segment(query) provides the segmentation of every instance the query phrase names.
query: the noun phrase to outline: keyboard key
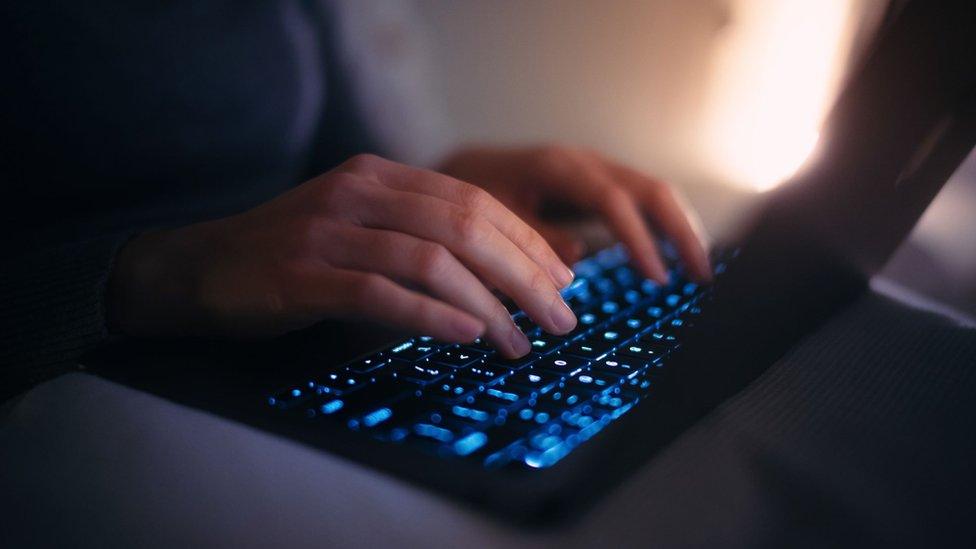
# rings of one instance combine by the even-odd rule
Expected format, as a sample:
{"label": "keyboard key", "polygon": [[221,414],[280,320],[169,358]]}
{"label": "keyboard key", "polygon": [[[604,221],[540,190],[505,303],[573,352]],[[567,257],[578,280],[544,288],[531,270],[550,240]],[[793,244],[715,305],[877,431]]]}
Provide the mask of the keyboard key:
{"label": "keyboard key", "polygon": [[607,326],[607,330],[613,330],[625,335],[630,336],[642,331],[650,327],[653,322],[634,316],[629,316],[616,321]]}
{"label": "keyboard key", "polygon": [[508,359],[498,355],[490,358],[488,362],[489,364],[500,367],[507,370],[514,371],[520,370],[534,363],[541,355],[534,353],[531,353],[515,359]]}
{"label": "keyboard key", "polygon": [[676,334],[669,330],[656,330],[642,336],[641,336],[640,341],[645,344],[656,344],[668,346],[669,348],[675,346],[678,342],[678,338]]}
{"label": "keyboard key", "polygon": [[413,425],[412,430],[414,434],[418,436],[432,439],[438,442],[446,443],[454,440],[456,434],[451,430],[443,426],[425,422],[421,422]]}
{"label": "keyboard key", "polygon": [[466,456],[471,454],[485,445],[488,441],[488,436],[483,432],[473,432],[457,440],[453,445],[453,449],[456,454],[460,456]]}
{"label": "keyboard key", "polygon": [[598,391],[603,391],[609,389],[617,384],[619,379],[617,377],[590,370],[579,374],[570,379],[566,384],[567,388],[586,388]]}
{"label": "keyboard key", "polygon": [[568,409],[588,401],[599,392],[588,388],[577,387],[561,387],[539,397],[536,406],[540,409],[549,411],[552,415],[557,416]]}
{"label": "keyboard key", "polygon": [[632,336],[634,334],[611,329],[602,329],[602,328],[595,331],[595,332],[591,337],[592,340],[605,342],[614,345],[624,341]]}
{"label": "keyboard key", "polygon": [[450,368],[445,366],[429,362],[405,363],[397,361],[399,363],[393,366],[393,371],[394,375],[423,384],[425,384],[442,379],[448,375]]}
{"label": "keyboard key", "polygon": [[538,393],[546,393],[557,385],[561,379],[558,375],[551,374],[541,370],[532,369],[528,369],[515,373],[504,380],[505,387],[511,385],[532,391]]}
{"label": "keyboard key", "polygon": [[615,301],[611,300],[607,300],[601,304],[598,310],[607,317],[612,316],[618,313],[621,309],[620,304]]}
{"label": "keyboard key", "polygon": [[379,426],[390,427],[397,423],[403,424],[430,408],[430,403],[420,398],[414,397],[404,398],[368,409],[356,417],[349,419],[347,424],[352,429],[371,429]]}
{"label": "keyboard key", "polygon": [[550,353],[556,350],[565,344],[565,340],[545,333],[533,337],[529,337],[529,341],[533,352],[538,354],[545,355]]}
{"label": "keyboard key", "polygon": [[661,319],[664,315],[664,311],[661,307],[654,305],[656,306],[651,306],[645,309],[645,313],[649,318],[656,319]]}
{"label": "keyboard key", "polygon": [[425,390],[425,396],[437,400],[448,402],[457,400],[467,395],[478,392],[482,386],[480,383],[470,381],[445,379],[438,383],[431,383]]}
{"label": "keyboard key", "polygon": [[295,387],[285,389],[278,392],[268,398],[268,404],[282,410],[289,409],[300,405],[306,401],[315,394],[315,391],[307,386]]}
{"label": "keyboard key", "polygon": [[462,345],[462,347],[472,350],[478,351],[482,353],[489,354],[495,352],[494,347],[489,344],[484,338],[477,338],[474,342]]}
{"label": "keyboard key", "polygon": [[461,368],[477,361],[481,360],[485,357],[485,353],[478,351],[461,348],[450,348],[441,351],[429,357],[429,361],[449,366],[453,368]]}
{"label": "keyboard key", "polygon": [[564,354],[571,355],[588,359],[596,359],[607,354],[610,348],[608,344],[601,342],[595,343],[585,340],[580,340],[572,343],[561,352]]}
{"label": "keyboard key", "polygon": [[[344,404],[341,410],[337,410],[334,415],[343,417],[360,415],[375,409],[381,404],[394,403],[407,398],[416,397],[419,389],[416,384],[392,377],[387,377],[365,385],[359,390],[341,396]],[[331,399],[332,395],[319,395],[317,404],[324,404]]]}
{"label": "keyboard key", "polygon": [[482,364],[478,363],[459,371],[456,375],[461,379],[481,383],[490,383],[509,372],[508,370],[502,367],[490,364]]}
{"label": "keyboard key", "polygon": [[502,408],[509,408],[527,397],[528,393],[514,386],[497,385],[486,389],[485,392],[475,399],[476,404],[486,405],[496,410]]}
{"label": "keyboard key", "polygon": [[363,359],[356,360],[348,364],[349,370],[356,373],[363,374],[375,371],[387,365],[388,361],[383,355],[384,354],[380,353]]}
{"label": "keyboard key", "polygon": [[650,343],[646,342],[642,339],[623,346],[618,349],[616,353],[622,357],[625,356],[644,360],[644,364],[649,364],[663,357],[668,351],[667,347],[657,343]]}
{"label": "keyboard key", "polygon": [[416,342],[412,340],[402,343],[392,348],[389,352],[388,356],[397,358],[409,361],[413,361],[421,359],[431,354],[437,350],[437,347],[431,343],[425,342]]}
{"label": "keyboard key", "polygon": [[465,403],[451,406],[451,416],[458,418],[466,423],[481,424],[489,422],[494,416],[494,411],[474,403],[470,404]]}
{"label": "keyboard key", "polygon": [[334,372],[315,380],[317,393],[336,393],[340,394],[356,390],[362,387],[369,381],[367,377],[357,374],[340,372]]}
{"label": "keyboard key", "polygon": [[587,366],[588,361],[584,359],[567,355],[558,354],[547,357],[543,357],[534,367],[536,369],[550,372],[558,374],[562,376],[574,376]]}
{"label": "keyboard key", "polygon": [[628,378],[632,377],[645,366],[646,361],[642,358],[634,358],[624,355],[619,355],[613,354],[606,357],[593,363],[592,370],[615,376],[619,378]]}

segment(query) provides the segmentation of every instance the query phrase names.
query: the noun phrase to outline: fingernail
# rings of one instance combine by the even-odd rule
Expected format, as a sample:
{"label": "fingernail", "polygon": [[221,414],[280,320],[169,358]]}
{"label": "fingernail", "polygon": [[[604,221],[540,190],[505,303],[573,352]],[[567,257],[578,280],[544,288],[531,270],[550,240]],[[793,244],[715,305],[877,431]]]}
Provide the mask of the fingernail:
{"label": "fingernail", "polygon": [[574,314],[563,300],[560,298],[555,300],[550,309],[550,318],[559,333],[565,333],[571,331],[577,325],[577,320]]}
{"label": "fingernail", "polygon": [[511,349],[516,357],[521,357],[528,353],[531,349],[531,345],[526,337],[517,327],[513,327],[510,336]]}
{"label": "fingernail", "polygon": [[550,266],[550,274],[557,283],[560,289],[569,285],[574,280],[575,275],[571,269],[560,263],[561,264]]}

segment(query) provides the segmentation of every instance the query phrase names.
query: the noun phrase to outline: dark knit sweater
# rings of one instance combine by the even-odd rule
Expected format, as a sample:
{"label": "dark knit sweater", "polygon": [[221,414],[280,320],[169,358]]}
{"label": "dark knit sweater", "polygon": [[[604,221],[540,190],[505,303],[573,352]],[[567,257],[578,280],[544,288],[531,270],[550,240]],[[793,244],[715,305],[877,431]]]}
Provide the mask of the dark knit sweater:
{"label": "dark knit sweater", "polygon": [[10,2],[0,7],[4,113],[1,122],[6,143],[0,167],[3,259],[0,282],[0,399],[72,367],[78,357],[107,340],[104,297],[115,254],[133,234],[151,227],[168,227],[243,211],[358,152],[373,149],[338,67],[329,9],[319,3],[291,0],[276,2]]}

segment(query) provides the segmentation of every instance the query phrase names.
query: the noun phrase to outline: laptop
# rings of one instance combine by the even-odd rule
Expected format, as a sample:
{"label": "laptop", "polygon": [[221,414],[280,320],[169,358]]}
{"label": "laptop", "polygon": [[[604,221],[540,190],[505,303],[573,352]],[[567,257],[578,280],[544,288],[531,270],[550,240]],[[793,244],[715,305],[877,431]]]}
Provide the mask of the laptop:
{"label": "laptop", "polygon": [[[768,197],[757,215],[714,256],[715,282],[706,288],[689,281],[671,253],[671,283],[665,287],[640,277],[619,245],[601,251],[575,265],[576,280],[562,293],[580,321],[574,332],[559,337],[544,333],[521,312],[513,309],[513,318],[529,337],[534,351],[522,359],[504,360],[487,344],[451,345],[422,335],[393,335],[369,326],[324,325],[268,343],[226,344],[184,342],[161,347],[135,341],[115,346],[85,360],[86,367],[104,376],[238,420],[381,470],[522,525],[550,524],[576,516],[700,419],[755,380],[798,341],[863,293],[868,279],[881,268],[976,141],[976,66],[968,53],[976,11],[958,4],[915,1],[891,11],[878,39],[843,90],[824,127],[820,152],[804,171]],[[121,365],[139,361],[139,371]]]}

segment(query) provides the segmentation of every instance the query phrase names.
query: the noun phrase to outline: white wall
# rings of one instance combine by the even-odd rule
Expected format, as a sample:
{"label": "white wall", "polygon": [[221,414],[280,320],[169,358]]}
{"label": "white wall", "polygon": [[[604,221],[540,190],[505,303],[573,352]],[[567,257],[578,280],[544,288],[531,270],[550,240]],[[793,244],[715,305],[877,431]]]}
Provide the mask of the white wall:
{"label": "white wall", "polygon": [[[554,141],[594,147],[669,180],[686,192],[712,234],[725,232],[755,198],[755,194],[734,190],[709,164],[702,144],[721,48],[729,43],[729,35],[750,21],[750,10],[762,9],[761,0],[417,0],[417,8],[428,33],[439,105],[453,123],[460,140],[511,143]],[[976,313],[976,170],[970,169],[953,181],[932,207],[898,259],[894,275],[913,286]],[[886,0],[851,0],[849,38],[861,27],[863,37],[882,11]],[[857,46],[855,42],[844,45],[849,50]]]}

